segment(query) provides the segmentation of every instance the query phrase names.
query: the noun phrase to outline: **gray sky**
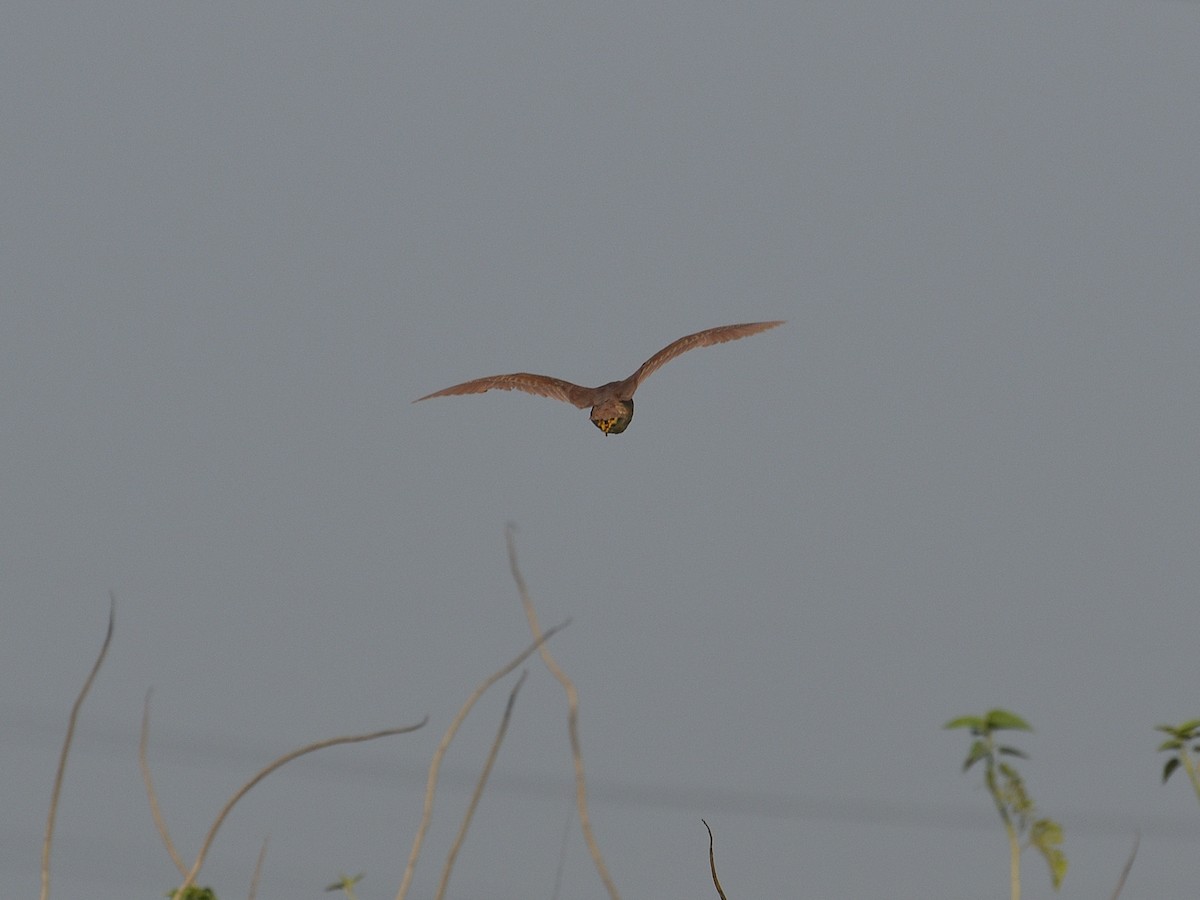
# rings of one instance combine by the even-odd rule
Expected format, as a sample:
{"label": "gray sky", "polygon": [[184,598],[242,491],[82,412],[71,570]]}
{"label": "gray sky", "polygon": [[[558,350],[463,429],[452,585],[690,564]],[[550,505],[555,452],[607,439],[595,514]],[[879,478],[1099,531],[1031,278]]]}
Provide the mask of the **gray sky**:
{"label": "gray sky", "polygon": [[[1173,2],[722,4],[703,3],[163,4],[115,2],[94,5],[10,4],[0,31],[0,385],[0,893],[32,897],[54,762],[70,704],[100,644],[110,588],[119,596],[116,642],[82,718],[61,805],[53,884],[57,898],[157,896],[179,881],[152,828],[134,756],[143,693],[155,688],[152,758],[165,815],[189,857],[224,799],[269,759],[312,739],[433,718],[427,730],[373,746],[333,749],[267,779],[232,815],[201,877],[225,898],[243,895],[262,836],[272,836],[260,897],[313,897],[341,871],[367,871],[363,900],[393,897],[419,812],[425,765],[466,694],[529,640],[505,560],[503,523],[516,521],[522,566],[545,623],[574,619],[552,648],[579,686],[595,831],[624,897],[712,897],[701,815],[716,831],[718,868],[730,897],[1005,897],[1007,849],[977,773],[959,774],[966,736],[939,730],[948,718],[1005,705],[1034,723],[1022,770],[1042,811],[1064,823],[1071,866],[1061,897],[1109,894],[1136,828],[1145,838],[1123,900],[1183,895],[1196,884],[1200,810],[1182,779],[1160,787],[1155,724],[1199,715],[1200,441],[1200,6]],[[532,665],[500,761],[450,886],[457,898],[548,898],[572,792],[562,693],[541,665]],[[777,317],[788,326],[671,362],[643,387],[629,432],[606,439],[568,405],[507,393],[410,404],[411,399],[470,377],[526,369],[593,385],[626,375],[668,340],[712,325]],[[414,895],[428,895],[503,706],[507,683],[485,698],[453,747]],[[603,892],[576,832],[569,839],[563,897],[600,898]],[[1028,856],[1026,896],[1051,894],[1042,861]]]}

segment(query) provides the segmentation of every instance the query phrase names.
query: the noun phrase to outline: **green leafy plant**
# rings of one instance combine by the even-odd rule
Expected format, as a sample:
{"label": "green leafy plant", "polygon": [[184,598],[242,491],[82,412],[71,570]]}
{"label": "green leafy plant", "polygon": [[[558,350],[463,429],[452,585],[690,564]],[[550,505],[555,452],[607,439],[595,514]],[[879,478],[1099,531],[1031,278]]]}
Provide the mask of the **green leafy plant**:
{"label": "green leafy plant", "polygon": [[1163,784],[1167,781],[1177,768],[1182,767],[1187,774],[1199,800],[1200,798],[1200,773],[1197,768],[1197,761],[1191,754],[1200,754],[1200,719],[1193,719],[1176,726],[1168,725],[1158,725],[1155,729],[1170,736],[1157,748],[1161,752],[1174,752],[1173,756],[1165,762],[1162,774]]}
{"label": "green leafy plant", "polygon": [[217,900],[217,897],[211,888],[191,885],[181,891],[176,889],[167,892],[165,896],[174,900]]}
{"label": "green leafy plant", "polygon": [[354,886],[363,878],[365,873],[360,873],[354,876],[340,875],[339,880],[329,885],[325,889],[326,892],[342,891],[349,900],[356,900],[356,896],[354,890]]}
{"label": "green leafy plant", "polygon": [[1036,809],[1020,775],[1010,763],[1003,761],[1004,757],[1027,759],[1027,754],[1012,746],[997,744],[995,734],[1004,730],[1032,731],[1031,726],[1016,714],[1002,709],[992,709],[984,717],[969,716],[956,718],[946,723],[944,729],[968,729],[974,738],[963,764],[963,772],[969,771],[976,763],[983,762],[985,785],[992,797],[1007,834],[1010,850],[1010,891],[1012,900],[1019,900],[1021,895],[1020,872],[1020,855],[1026,847],[1035,847],[1047,861],[1054,890],[1059,890],[1069,864],[1061,847],[1064,838],[1061,824],[1048,818],[1036,818]]}

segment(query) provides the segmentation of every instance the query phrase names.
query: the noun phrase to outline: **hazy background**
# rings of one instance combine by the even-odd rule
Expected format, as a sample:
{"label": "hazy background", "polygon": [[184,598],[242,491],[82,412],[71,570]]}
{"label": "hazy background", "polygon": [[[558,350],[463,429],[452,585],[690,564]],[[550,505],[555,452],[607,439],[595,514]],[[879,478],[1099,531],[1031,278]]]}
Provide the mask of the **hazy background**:
{"label": "hazy background", "polygon": [[[978,773],[959,774],[967,736],[939,730],[946,719],[1003,705],[1032,721],[1023,773],[1042,811],[1064,823],[1071,866],[1061,897],[1108,897],[1137,828],[1144,842],[1122,900],[1194,894],[1200,810],[1181,774],[1164,788],[1154,725],[1200,715],[1200,352],[1200,7],[1186,2],[824,3],[113,3],[7,5],[0,25],[0,894],[34,897],[46,805],[68,709],[101,643],[110,589],[119,597],[114,647],[81,719],[60,809],[53,886],[56,898],[159,897],[179,880],[153,830],[135,760],[143,693],[155,688],[152,759],[165,815],[189,860],[222,802],[269,759],[316,738],[433,718],[422,733],[315,755],[267,779],[234,811],[200,878],[226,898],[244,895],[262,836],[272,836],[260,898],[318,897],[339,872],[366,871],[362,900],[393,897],[418,817],[428,758],[467,693],[529,641],[505,558],[503,523],[514,520],[523,570],[546,624],[574,618],[551,647],[578,685],[596,834],[625,898],[713,898],[701,815],[713,825],[726,893],[737,898],[1007,897],[1007,847]],[[572,797],[562,691],[536,662],[450,889],[454,898],[548,898]],[[470,377],[526,369],[593,385],[624,376],[670,339],[717,324],[776,318],[788,326],[671,362],[642,389],[630,431],[608,439],[568,405],[503,393],[410,405],[411,399]],[[512,679],[486,697],[453,746],[413,897],[429,896]],[[604,897],[577,832],[569,839],[562,897]],[[1028,855],[1026,896],[1051,895],[1043,861]]]}

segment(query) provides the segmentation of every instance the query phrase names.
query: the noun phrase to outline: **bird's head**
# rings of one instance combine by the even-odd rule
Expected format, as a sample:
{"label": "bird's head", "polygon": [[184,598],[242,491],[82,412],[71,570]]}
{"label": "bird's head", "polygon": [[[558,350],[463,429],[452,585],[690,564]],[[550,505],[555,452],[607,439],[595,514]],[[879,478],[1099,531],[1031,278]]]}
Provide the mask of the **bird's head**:
{"label": "bird's head", "polygon": [[590,414],[591,421],[602,431],[606,434],[619,434],[625,431],[633,417],[634,407],[632,399],[623,400],[615,399],[608,399],[594,406]]}

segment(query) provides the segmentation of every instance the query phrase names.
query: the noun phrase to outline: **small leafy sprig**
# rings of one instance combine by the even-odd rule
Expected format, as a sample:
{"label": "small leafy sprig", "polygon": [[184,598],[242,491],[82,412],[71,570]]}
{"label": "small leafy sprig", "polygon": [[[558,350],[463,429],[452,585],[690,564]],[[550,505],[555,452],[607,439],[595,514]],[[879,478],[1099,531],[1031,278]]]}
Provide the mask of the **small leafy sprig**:
{"label": "small leafy sprig", "polygon": [[1061,847],[1064,839],[1062,826],[1050,818],[1036,818],[1036,809],[1020,775],[1003,757],[1029,758],[1024,752],[1013,746],[997,744],[994,733],[1005,730],[1033,731],[1032,727],[1022,718],[1007,710],[993,709],[982,717],[972,716],[959,717],[946,723],[944,729],[968,729],[974,738],[963,764],[964,773],[982,760],[984,767],[984,783],[992,797],[1005,829],[1010,847],[1010,892],[1012,900],[1019,900],[1021,894],[1020,877],[1020,855],[1024,848],[1032,846],[1042,854],[1048,864],[1053,887],[1059,890],[1069,864]]}
{"label": "small leafy sprig", "polygon": [[1174,752],[1173,756],[1167,760],[1163,767],[1162,778],[1164,784],[1176,770],[1182,766],[1189,778],[1199,800],[1200,798],[1200,774],[1197,767],[1197,761],[1191,754],[1200,754],[1200,719],[1193,719],[1176,726],[1168,725],[1158,725],[1155,729],[1170,736],[1157,748],[1161,752]]}
{"label": "small leafy sprig", "polygon": [[217,897],[211,888],[192,885],[190,885],[181,891],[178,889],[170,890],[164,895],[171,900],[217,900]]}
{"label": "small leafy sprig", "polygon": [[341,874],[338,881],[332,883],[325,888],[325,892],[332,892],[339,891],[343,892],[348,900],[356,900],[356,896],[354,890],[354,886],[363,879],[365,873],[360,873],[354,876],[349,876]]}

